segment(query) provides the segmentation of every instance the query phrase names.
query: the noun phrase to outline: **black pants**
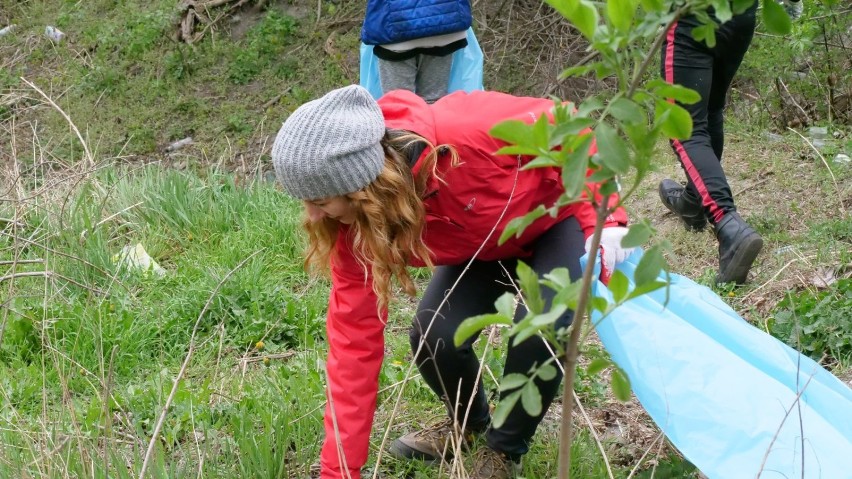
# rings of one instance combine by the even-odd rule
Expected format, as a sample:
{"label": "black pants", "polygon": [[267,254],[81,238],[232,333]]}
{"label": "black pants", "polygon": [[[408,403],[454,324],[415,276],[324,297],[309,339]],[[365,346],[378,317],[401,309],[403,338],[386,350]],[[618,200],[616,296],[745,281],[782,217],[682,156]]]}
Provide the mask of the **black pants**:
{"label": "black pants", "polygon": [[[490,427],[488,402],[481,381],[476,380],[480,365],[472,346],[476,337],[471,338],[459,348],[454,348],[453,337],[460,323],[468,317],[495,312],[494,302],[504,293],[516,291],[505,271],[515,277],[517,260],[492,261],[475,261],[462,277],[440,311],[437,311],[445,296],[462,274],[465,265],[438,267],[420,302],[410,334],[412,349],[416,352],[420,346],[420,341],[425,341],[416,360],[422,376],[434,392],[447,404],[451,414],[460,422],[464,422],[469,430],[486,430],[486,439],[489,446],[516,459],[528,451],[530,439],[557,393],[562,377],[560,373],[550,381],[536,381],[542,397],[542,413],[536,417],[529,416],[519,401],[500,428]],[[573,281],[582,276],[579,259],[584,253],[584,235],[576,219],[570,218],[557,224],[534,242],[532,256],[523,260],[540,276],[558,267],[566,267]],[[509,347],[503,374],[518,373],[528,375],[532,366],[544,364],[552,355],[545,341],[536,335],[517,345]],[[542,293],[548,309],[555,292],[543,286]],[[556,323],[562,327],[569,325],[573,315],[569,310]],[[519,321],[526,315],[526,309],[520,305],[514,320]]]}
{"label": "black pants", "polygon": [[673,140],[671,144],[688,178],[687,190],[692,198],[700,198],[706,215],[714,224],[721,220],[726,212],[735,210],[733,196],[721,164],[724,141],[723,114],[727,92],[752,40],[756,22],[755,13],[757,6],[756,2],[752,7],[723,24],[716,30],[716,45],[712,48],[693,39],[691,30],[699,24],[693,16],[684,17],[671,27],[664,42],[661,55],[661,74],[667,82],[684,86],[697,91],[701,96],[701,101],[691,105],[682,105],[691,115],[693,122],[692,136],[686,141]]}

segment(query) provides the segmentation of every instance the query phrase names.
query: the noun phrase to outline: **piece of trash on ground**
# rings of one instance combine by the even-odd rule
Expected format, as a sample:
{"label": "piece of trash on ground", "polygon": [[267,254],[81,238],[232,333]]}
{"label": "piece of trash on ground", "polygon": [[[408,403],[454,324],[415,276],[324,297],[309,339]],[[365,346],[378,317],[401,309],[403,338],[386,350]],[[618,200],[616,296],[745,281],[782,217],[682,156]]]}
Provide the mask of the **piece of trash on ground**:
{"label": "piece of trash on ground", "polygon": [[132,270],[140,270],[145,274],[152,272],[159,277],[165,276],[166,272],[147,252],[141,244],[125,245],[120,252],[113,256],[113,261],[118,264],[119,268],[124,268]]}
{"label": "piece of trash on ground", "polygon": [[167,146],[165,150],[167,152],[171,152],[176,151],[189,145],[193,143],[192,137],[187,137],[180,140],[174,142]]}
{"label": "piece of trash on ground", "polygon": [[14,30],[15,30],[16,26],[15,24],[12,24],[7,26],[0,29],[0,37],[4,36],[10,33]]}
{"label": "piece of trash on ground", "polygon": [[45,31],[45,36],[51,40],[55,42],[59,42],[65,37],[65,33],[61,31],[57,28],[53,26],[46,26]]}
{"label": "piece of trash on ground", "polygon": [[808,132],[809,136],[813,139],[826,139],[828,136],[828,127],[813,127],[809,128]]}

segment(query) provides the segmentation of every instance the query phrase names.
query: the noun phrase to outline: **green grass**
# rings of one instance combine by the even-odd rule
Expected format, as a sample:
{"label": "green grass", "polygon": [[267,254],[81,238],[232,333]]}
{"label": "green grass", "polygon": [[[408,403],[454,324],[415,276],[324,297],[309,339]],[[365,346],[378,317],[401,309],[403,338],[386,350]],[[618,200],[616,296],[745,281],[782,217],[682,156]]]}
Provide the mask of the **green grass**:
{"label": "green grass", "polygon": [[[192,346],[194,353],[158,436],[149,475],[158,478],[300,477],[318,457],[324,402],[324,318],[329,284],[308,278],[303,271],[299,205],[262,179],[270,169],[268,147],[279,124],[293,108],[331,88],[353,82],[358,27],[330,29],[338,21],[360,17],[362,4],[323,2],[318,24],[315,2],[271,1],[267,11],[244,10],[239,23],[224,19],[192,46],[171,39],[179,16],[174,1],[37,1],[10,3],[2,0],[1,18],[20,27],[0,42],[0,144],[14,146],[0,151],[0,275],[49,272],[49,276],[19,276],[0,285],[0,478],[138,477],[145,449],[184,359]],[[842,278],[852,260],[852,227],[848,218],[850,168],[825,165],[796,135],[785,132],[780,143],[768,143],[761,135],[768,119],[747,114],[730,118],[726,167],[742,211],[768,242],[749,286],[715,289],[749,319],[787,340],[795,329],[808,328],[810,341],[795,341],[815,357],[830,351],[837,374],[849,372],[848,333],[834,314],[848,303],[847,279],[827,291],[814,291],[804,278],[830,267]],[[415,305],[402,299],[393,304],[369,465],[371,471],[386,429],[391,439],[443,415],[443,407],[420,378],[406,378],[411,359],[407,330]],[[715,245],[712,235],[687,233],[658,207],[655,179],[683,176],[662,144],[656,172],[629,206],[634,217],[647,217],[674,246],[668,256],[673,269],[714,287]],[[555,476],[558,418],[548,416],[523,462],[526,478]],[[573,447],[575,477],[605,477],[605,465],[597,446],[584,427]],[[588,409],[613,410],[606,381],[581,369],[574,386]],[[114,259],[124,246],[139,243],[167,272],[162,276],[120,268]],[[644,451],[617,438],[603,438],[615,477],[626,477]],[[506,338],[476,345],[487,367],[484,382],[490,398],[496,396]],[[666,450],[650,452],[658,468],[640,471],[638,477],[692,477],[695,468]],[[387,477],[435,478],[436,469],[384,456],[378,470]],[[489,70],[485,83],[515,90],[530,83],[528,68],[514,66],[506,57],[500,75]],[[96,164],[84,164],[84,149],[64,117],[19,79],[21,75],[40,88],[66,112],[86,140]],[[40,34],[48,23],[67,33],[65,42],[53,45]],[[164,146],[191,135],[194,145],[166,155]],[[849,150],[849,139],[830,139],[825,154]],[[760,82],[760,62],[742,78]],[[401,409],[390,419],[403,382]],[[429,272],[417,269],[414,277],[425,283]],[[848,216],[837,214],[844,198]],[[199,317],[194,343],[189,342]]]}

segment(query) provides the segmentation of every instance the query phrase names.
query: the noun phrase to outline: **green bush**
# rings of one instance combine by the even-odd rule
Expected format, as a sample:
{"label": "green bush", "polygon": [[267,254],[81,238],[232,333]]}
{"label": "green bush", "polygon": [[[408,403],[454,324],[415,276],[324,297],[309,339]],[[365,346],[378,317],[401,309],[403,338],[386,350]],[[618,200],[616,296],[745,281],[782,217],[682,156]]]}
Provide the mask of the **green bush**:
{"label": "green bush", "polygon": [[818,292],[808,290],[795,294],[790,294],[779,304],[770,324],[770,333],[807,354],[815,360],[819,360],[826,354],[836,359],[847,359],[852,357],[852,286],[852,279],[838,280],[829,290]]}

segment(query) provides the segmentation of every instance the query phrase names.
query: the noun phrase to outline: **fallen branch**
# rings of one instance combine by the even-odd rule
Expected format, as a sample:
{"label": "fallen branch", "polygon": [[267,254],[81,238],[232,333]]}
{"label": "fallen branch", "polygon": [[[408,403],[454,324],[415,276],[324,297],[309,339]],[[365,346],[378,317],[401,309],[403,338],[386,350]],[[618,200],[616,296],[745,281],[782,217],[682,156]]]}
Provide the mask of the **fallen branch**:
{"label": "fallen branch", "polygon": [[23,277],[34,277],[57,278],[68,282],[85,289],[92,291],[99,295],[102,295],[106,294],[101,290],[90,286],[85,285],[65,276],[52,271],[37,271],[35,272],[20,272],[8,274],[9,275],[0,276],[0,283],[5,281]]}

